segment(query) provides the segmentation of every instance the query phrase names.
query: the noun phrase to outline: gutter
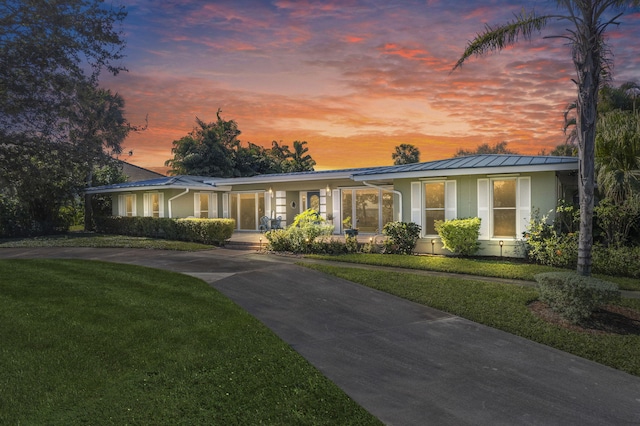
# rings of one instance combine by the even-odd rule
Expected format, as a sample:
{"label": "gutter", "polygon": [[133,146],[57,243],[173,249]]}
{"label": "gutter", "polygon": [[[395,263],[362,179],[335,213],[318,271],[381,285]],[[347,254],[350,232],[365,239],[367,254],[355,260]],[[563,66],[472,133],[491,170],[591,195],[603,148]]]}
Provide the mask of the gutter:
{"label": "gutter", "polygon": [[397,195],[398,195],[399,199],[399,221],[402,222],[403,220],[403,200],[402,193],[396,190],[382,187],[375,185],[372,184],[366,181],[362,181],[362,183],[366,186],[381,190],[383,191],[392,192]]}
{"label": "gutter", "polygon": [[189,193],[190,189],[188,187],[185,191],[173,197],[168,200],[168,206],[169,218],[172,218],[172,201],[180,197]]}

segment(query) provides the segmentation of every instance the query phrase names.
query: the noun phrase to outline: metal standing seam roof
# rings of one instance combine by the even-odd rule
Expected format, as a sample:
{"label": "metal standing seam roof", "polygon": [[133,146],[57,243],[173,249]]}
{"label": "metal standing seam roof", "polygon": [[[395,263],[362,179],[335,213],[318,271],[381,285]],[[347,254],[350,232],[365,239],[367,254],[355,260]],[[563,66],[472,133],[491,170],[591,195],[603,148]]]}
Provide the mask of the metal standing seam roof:
{"label": "metal standing seam roof", "polygon": [[574,164],[578,164],[578,157],[540,156],[508,155],[492,154],[484,154],[427,162],[385,167],[354,173],[354,177],[401,174],[409,173],[433,171],[481,169],[505,167],[542,166],[547,165]]}
{"label": "metal standing seam roof", "polygon": [[85,192],[94,193],[116,191],[133,190],[137,188],[158,188],[162,187],[211,189],[216,187],[265,182],[285,182],[299,180],[311,180],[348,178],[359,181],[364,180],[368,177],[384,176],[389,178],[420,174],[422,172],[433,172],[444,171],[453,172],[459,170],[471,170],[509,168],[509,170],[522,167],[551,166],[560,166],[577,167],[578,158],[574,157],[542,156],[483,154],[419,163],[391,166],[300,172],[260,175],[249,177],[225,178],[179,175],[134,182],[128,182],[91,188],[87,188]]}

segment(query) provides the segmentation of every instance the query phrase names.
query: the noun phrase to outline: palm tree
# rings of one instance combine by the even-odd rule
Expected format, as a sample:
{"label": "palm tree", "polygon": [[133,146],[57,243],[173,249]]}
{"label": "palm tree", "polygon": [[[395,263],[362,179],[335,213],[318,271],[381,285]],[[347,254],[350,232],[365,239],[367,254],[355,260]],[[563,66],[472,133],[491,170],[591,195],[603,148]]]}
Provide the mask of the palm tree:
{"label": "palm tree", "polygon": [[633,194],[640,190],[640,114],[629,111],[614,110],[600,115],[598,122],[598,131],[596,139],[596,152],[597,162],[596,167],[598,188],[601,195],[609,199],[617,205],[621,205]]}
{"label": "palm tree", "polygon": [[395,152],[392,153],[392,158],[394,161],[394,165],[401,165],[405,164],[418,163],[420,160],[420,152],[418,148],[411,144],[401,144],[395,147]]}
{"label": "palm tree", "polygon": [[291,154],[291,161],[289,165],[289,171],[292,172],[309,171],[313,171],[316,163],[308,153],[309,148],[304,146],[308,143],[305,141],[293,141],[293,151]]}
{"label": "palm tree", "polygon": [[618,19],[623,13],[623,6],[640,6],[640,0],[557,0],[558,6],[565,12],[561,14],[538,15],[533,11],[529,13],[523,12],[506,24],[494,27],[487,25],[484,32],[471,41],[452,70],[458,69],[472,55],[481,55],[494,51],[499,51],[521,39],[530,40],[534,33],[538,33],[553,19],[566,21],[571,25],[563,34],[554,37],[567,40],[572,48],[572,57],[576,72],[575,82],[577,86],[576,117],[576,124],[579,158],[580,231],[579,240],[577,273],[587,276],[591,274],[593,235],[593,220],[595,173],[595,147],[598,95],[603,75],[608,69],[608,58],[604,35],[609,26],[619,24]]}

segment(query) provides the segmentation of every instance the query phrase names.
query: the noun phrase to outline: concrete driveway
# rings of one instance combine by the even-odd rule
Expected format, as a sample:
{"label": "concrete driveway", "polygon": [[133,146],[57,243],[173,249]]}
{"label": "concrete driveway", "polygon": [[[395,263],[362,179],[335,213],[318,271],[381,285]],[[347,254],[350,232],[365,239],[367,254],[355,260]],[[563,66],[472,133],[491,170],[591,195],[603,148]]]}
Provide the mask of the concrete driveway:
{"label": "concrete driveway", "polygon": [[201,278],[233,300],[265,324],[367,410],[389,425],[505,425],[520,424],[543,425],[615,425],[640,424],[640,378],[636,377],[494,329],[343,280],[294,265],[286,258],[222,249],[192,253],[144,250],[106,249],[0,249],[0,258],[84,258],[143,265],[190,274]]}

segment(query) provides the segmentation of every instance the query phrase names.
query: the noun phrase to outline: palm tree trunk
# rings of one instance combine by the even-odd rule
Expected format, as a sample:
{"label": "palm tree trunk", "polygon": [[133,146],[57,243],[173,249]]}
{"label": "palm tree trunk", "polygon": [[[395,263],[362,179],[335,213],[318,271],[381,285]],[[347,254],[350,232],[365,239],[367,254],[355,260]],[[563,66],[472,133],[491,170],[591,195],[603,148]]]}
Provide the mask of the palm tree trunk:
{"label": "palm tree trunk", "polygon": [[580,223],[578,253],[577,273],[584,276],[590,276],[592,264],[594,191],[595,187],[595,145],[598,93],[601,68],[600,70],[601,59],[599,55],[599,38],[588,31],[586,38],[583,33],[582,43],[574,47],[574,63],[576,67],[578,78],[577,120],[579,155],[579,179],[578,183],[580,199]]}

